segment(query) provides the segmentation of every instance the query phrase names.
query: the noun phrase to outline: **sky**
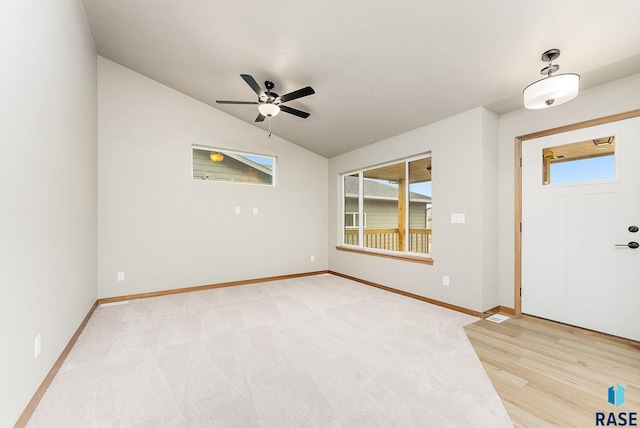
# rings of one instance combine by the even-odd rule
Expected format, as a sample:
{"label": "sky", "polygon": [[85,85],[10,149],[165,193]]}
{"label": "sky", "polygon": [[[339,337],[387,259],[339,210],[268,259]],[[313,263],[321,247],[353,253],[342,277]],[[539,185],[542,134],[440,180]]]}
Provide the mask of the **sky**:
{"label": "sky", "polygon": [[615,178],[615,157],[612,155],[594,158],[567,162],[557,163],[551,165],[551,184],[560,184],[576,182],[611,179]]}
{"label": "sky", "polygon": [[264,165],[271,166],[273,165],[273,161],[271,158],[254,155],[250,155],[242,154],[243,157],[252,161],[259,164]]}
{"label": "sky", "polygon": [[424,183],[420,183],[412,184],[410,186],[410,191],[424,195],[428,196],[432,196],[432,182],[422,182]]}

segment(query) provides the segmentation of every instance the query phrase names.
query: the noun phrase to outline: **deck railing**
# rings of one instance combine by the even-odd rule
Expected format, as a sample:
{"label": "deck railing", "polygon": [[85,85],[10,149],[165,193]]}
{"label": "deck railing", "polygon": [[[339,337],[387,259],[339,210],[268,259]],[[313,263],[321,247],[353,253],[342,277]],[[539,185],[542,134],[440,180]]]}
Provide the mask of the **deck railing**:
{"label": "deck railing", "polygon": [[[399,237],[399,230],[397,229],[364,229],[363,244],[364,248],[372,248],[396,251],[403,251],[398,249]],[[409,251],[413,252],[426,254],[430,253],[431,249],[432,229],[422,229],[412,228],[409,232]],[[345,229],[344,239],[344,243],[348,245],[358,245],[358,229]]]}

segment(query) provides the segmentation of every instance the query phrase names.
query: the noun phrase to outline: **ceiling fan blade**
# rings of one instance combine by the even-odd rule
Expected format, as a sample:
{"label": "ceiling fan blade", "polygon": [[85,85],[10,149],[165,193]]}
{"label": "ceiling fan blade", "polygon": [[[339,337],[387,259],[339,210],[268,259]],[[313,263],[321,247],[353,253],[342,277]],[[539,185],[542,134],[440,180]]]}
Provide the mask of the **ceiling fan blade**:
{"label": "ceiling fan blade", "polygon": [[258,96],[260,98],[265,97],[265,96],[264,92],[260,86],[251,75],[245,74],[241,74],[241,76],[245,81],[254,91]]}
{"label": "ceiling fan blade", "polygon": [[255,105],[259,104],[258,102],[246,101],[232,101],[220,100],[216,100],[216,103],[223,104],[244,104]]}
{"label": "ceiling fan blade", "polygon": [[299,110],[287,106],[279,105],[280,109],[284,112],[303,118],[306,118],[310,116],[310,113],[309,113]]}
{"label": "ceiling fan blade", "polygon": [[306,87],[298,90],[281,96],[279,97],[281,103],[287,102],[292,100],[310,95],[314,94],[315,92],[312,87],[308,86]]}
{"label": "ceiling fan blade", "polygon": [[259,113],[259,114],[255,120],[255,122],[263,122],[265,120],[266,116],[263,115]]}

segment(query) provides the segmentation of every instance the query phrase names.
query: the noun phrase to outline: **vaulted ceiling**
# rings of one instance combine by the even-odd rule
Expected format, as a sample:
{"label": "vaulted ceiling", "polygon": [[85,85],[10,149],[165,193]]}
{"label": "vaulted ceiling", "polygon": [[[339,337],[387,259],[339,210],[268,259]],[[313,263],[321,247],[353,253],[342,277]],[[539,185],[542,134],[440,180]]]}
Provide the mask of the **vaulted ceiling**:
{"label": "vaulted ceiling", "polygon": [[550,48],[560,48],[560,72],[581,73],[581,90],[640,72],[640,0],[538,0],[534,1],[416,0],[385,1],[357,0],[274,0],[267,2],[201,0],[82,0],[98,54],[260,128],[267,129],[268,121],[256,124],[257,108],[252,105],[216,105],[215,99],[255,101],[256,95],[239,75],[250,74],[261,84],[266,80],[274,81],[276,93],[283,94],[310,85],[317,93],[286,104],[312,114],[307,120],[283,113],[271,119],[273,133],[323,156],[331,157],[408,131],[482,105],[500,114],[522,107],[521,91],[526,85],[541,78],[541,53]]}

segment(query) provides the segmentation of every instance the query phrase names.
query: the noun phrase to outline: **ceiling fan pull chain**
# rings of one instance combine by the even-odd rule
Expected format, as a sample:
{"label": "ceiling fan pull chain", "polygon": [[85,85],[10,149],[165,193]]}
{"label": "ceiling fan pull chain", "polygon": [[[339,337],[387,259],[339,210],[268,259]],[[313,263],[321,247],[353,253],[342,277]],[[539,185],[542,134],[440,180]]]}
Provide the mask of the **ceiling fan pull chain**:
{"label": "ceiling fan pull chain", "polygon": [[270,139],[272,133],[271,130],[271,116],[269,116],[268,119],[269,134],[268,137]]}

